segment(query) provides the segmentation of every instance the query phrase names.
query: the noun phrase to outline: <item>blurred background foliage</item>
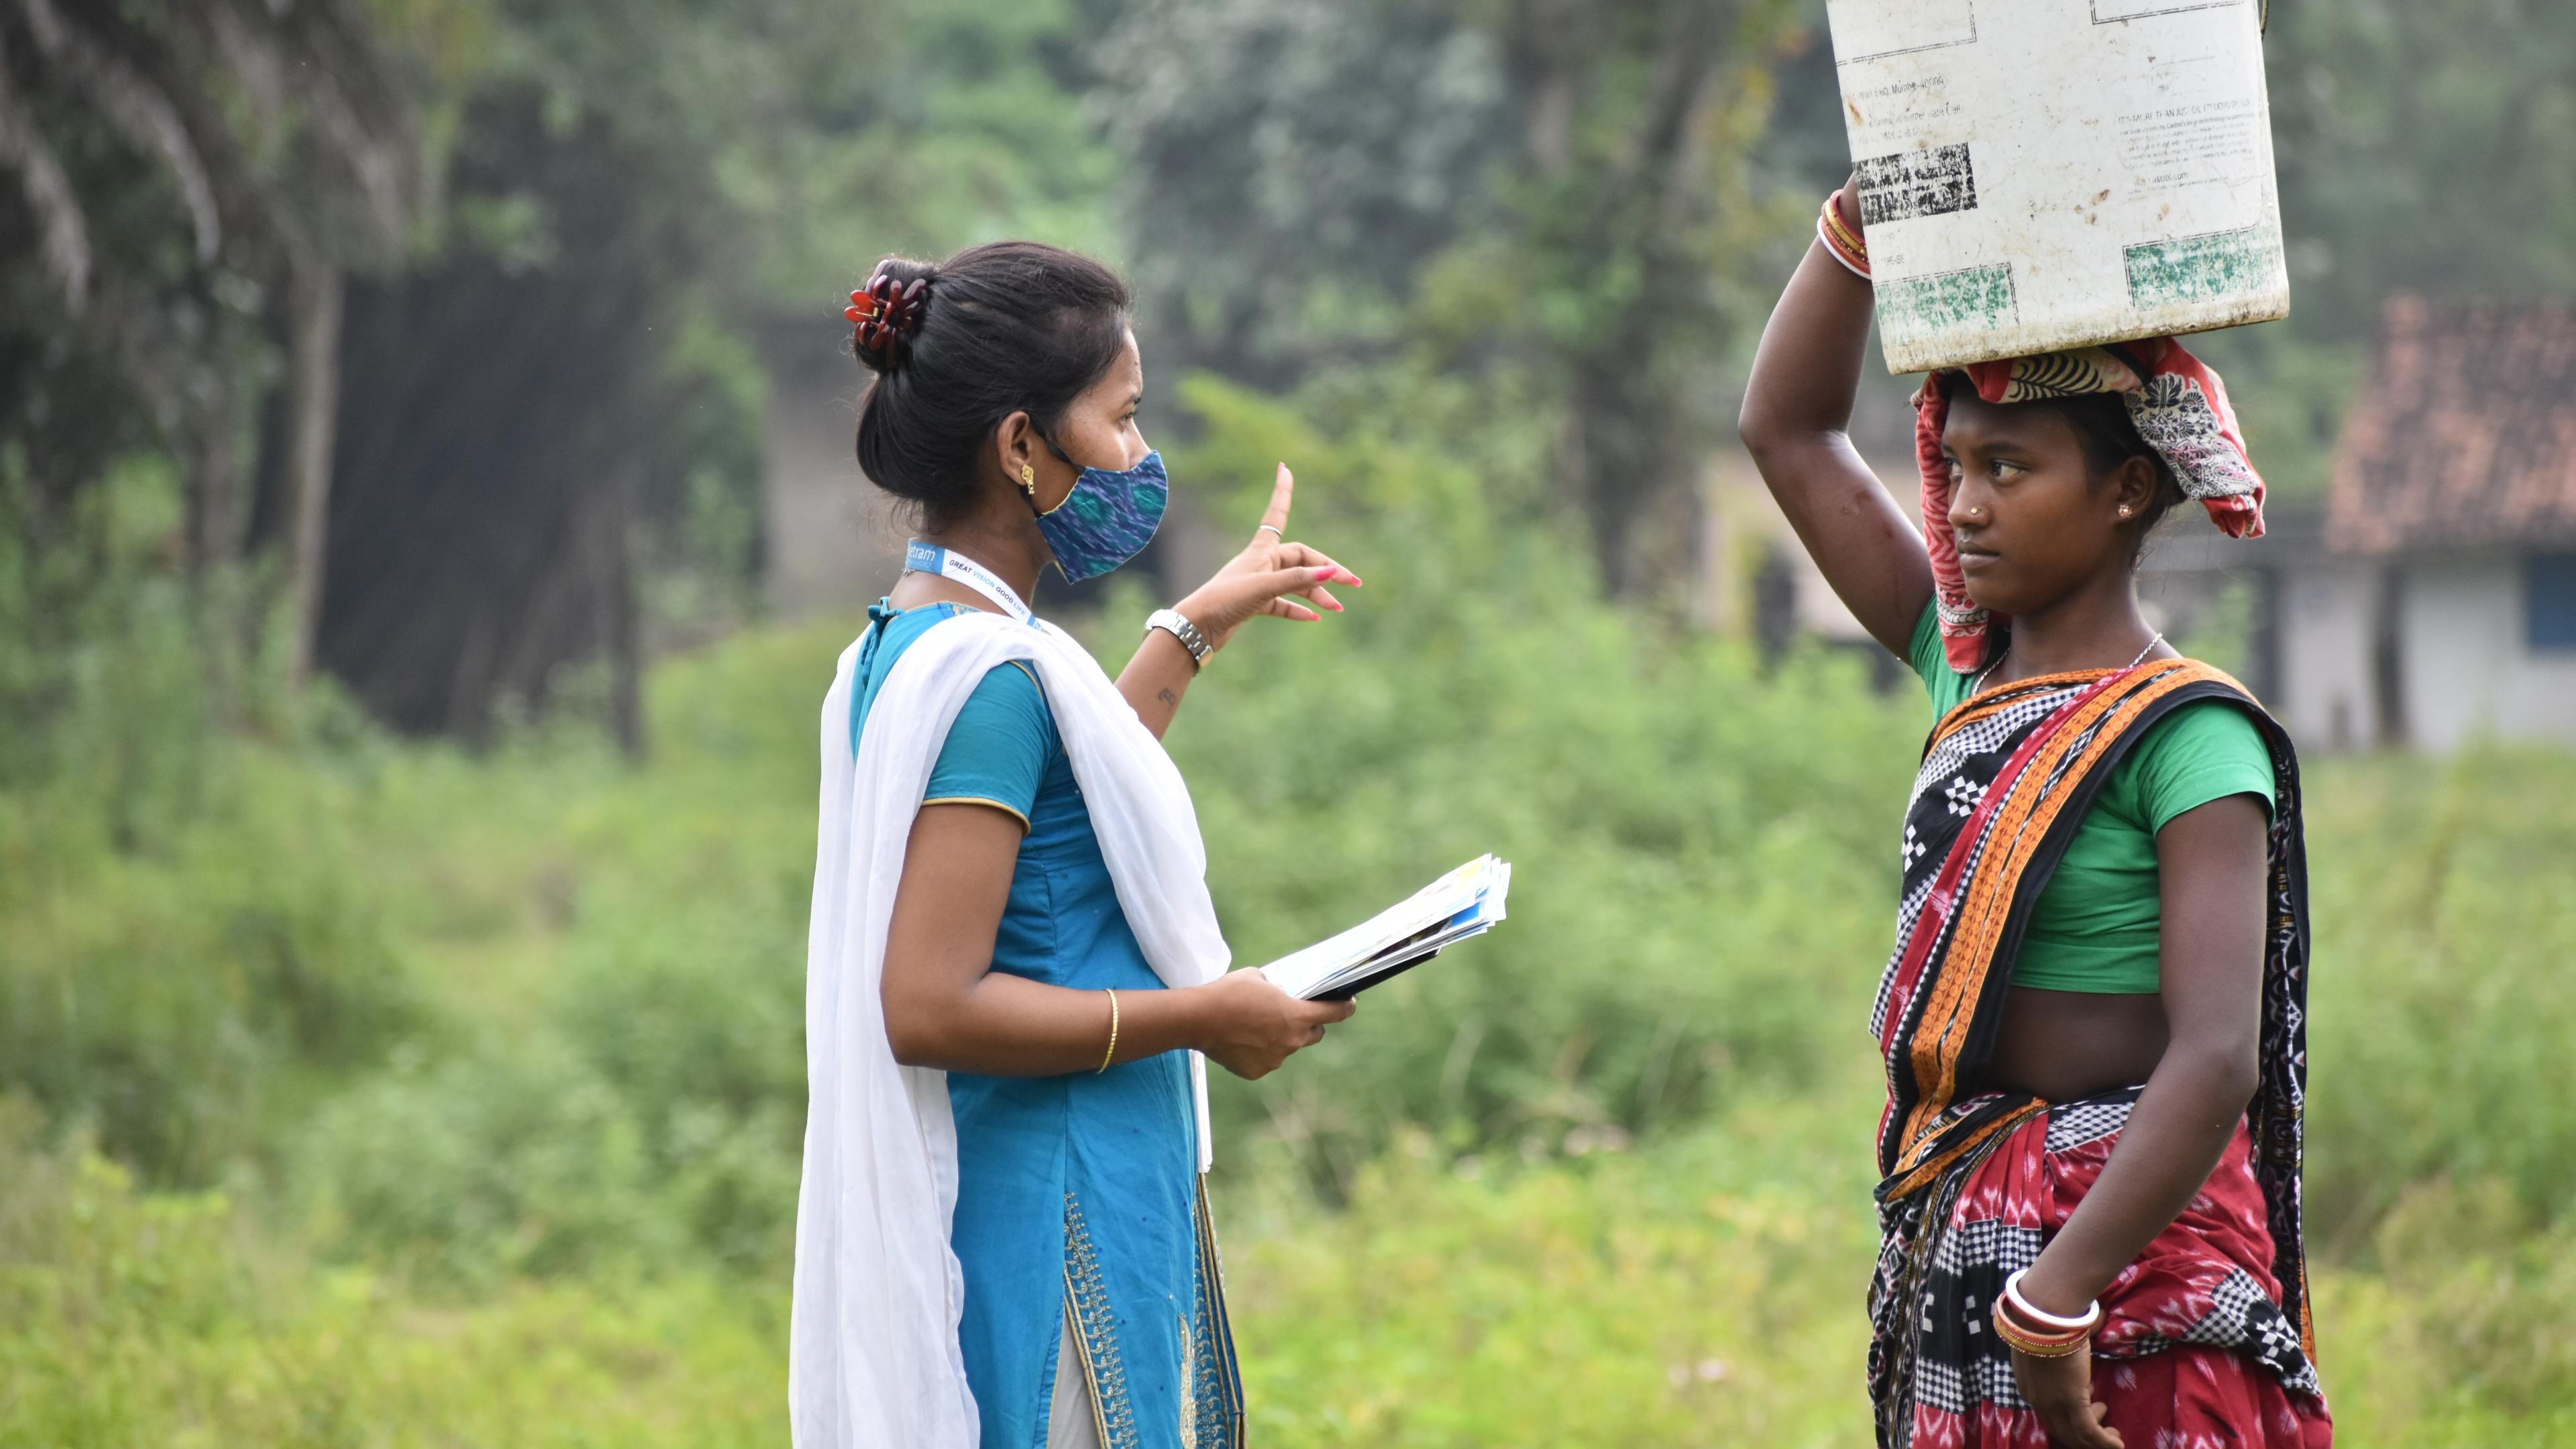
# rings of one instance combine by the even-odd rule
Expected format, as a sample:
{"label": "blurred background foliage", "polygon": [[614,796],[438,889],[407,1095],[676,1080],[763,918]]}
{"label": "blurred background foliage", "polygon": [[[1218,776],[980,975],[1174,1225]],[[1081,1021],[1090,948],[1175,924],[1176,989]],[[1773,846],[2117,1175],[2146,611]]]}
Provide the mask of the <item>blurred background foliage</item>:
{"label": "blurred background foliage", "polygon": [[[1487,847],[1524,867],[1511,929],[1370,996],[1361,1020],[1269,1083],[1222,1085],[1218,1184],[1257,1424],[1266,1440],[1323,1445],[1864,1443],[1858,1371],[1874,1065],[1860,1025],[1888,927],[1889,825],[1925,720],[1826,649],[1771,660],[1680,623],[1700,471],[1725,438],[1751,336],[1845,158],[1819,4],[1764,0],[627,0],[10,0],[0,22],[0,926],[0,1444],[777,1443],[801,1103],[801,936],[810,877],[812,712],[849,625],[760,617],[761,331],[821,325],[878,254],[1026,233],[1104,253],[1138,279],[1158,434],[1212,517],[1243,516],[1274,458],[1299,466],[1301,522],[1373,581],[1331,627],[1247,635],[1175,730],[1239,958],[1266,960]],[[2312,1187],[2329,1386],[2353,1444],[2576,1443],[2576,1112],[2564,1042],[2576,1025],[2576,761],[2492,752],[2320,762],[2311,785],[2319,934]],[[2276,484],[2318,488],[2379,298],[2396,289],[2570,296],[2572,21],[2528,2],[2276,4],[2269,44],[2299,315],[2212,341]]]}

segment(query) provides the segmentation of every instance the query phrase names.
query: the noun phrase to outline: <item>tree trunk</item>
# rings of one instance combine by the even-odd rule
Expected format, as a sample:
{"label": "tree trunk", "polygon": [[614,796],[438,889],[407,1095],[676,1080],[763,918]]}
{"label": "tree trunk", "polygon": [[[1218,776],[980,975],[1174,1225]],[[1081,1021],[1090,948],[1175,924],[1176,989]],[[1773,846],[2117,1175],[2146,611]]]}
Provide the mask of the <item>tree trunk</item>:
{"label": "tree trunk", "polygon": [[565,256],[582,260],[555,270],[512,271],[471,253],[385,283],[347,282],[327,578],[323,580],[314,660],[396,728],[485,739],[511,714],[543,711],[585,660],[606,666],[605,723],[630,750],[643,743],[630,520],[659,426],[650,299],[671,284],[639,223],[625,163],[603,132],[550,138],[532,98],[512,95],[471,123],[483,139],[462,153],[459,187],[472,192],[527,192],[544,198]]}
{"label": "tree trunk", "polygon": [[591,530],[599,617],[598,629],[611,671],[610,713],[613,731],[623,751],[631,758],[640,758],[645,745],[640,695],[641,658],[638,598],[632,574],[633,519],[631,470],[622,468],[601,490]]}
{"label": "tree trunk", "polygon": [[1601,19],[1587,0],[1514,0],[1506,25],[1506,52],[1522,96],[1524,146],[1542,176],[1559,177],[1573,163],[1578,104],[1578,75]]}
{"label": "tree trunk", "polygon": [[222,369],[208,369],[205,380],[206,396],[190,399],[178,445],[187,496],[190,569],[199,582],[226,575],[239,560],[246,529],[245,482],[234,387],[220,376]]}
{"label": "tree trunk", "polygon": [[1519,0],[1512,12],[1511,51],[1528,126],[1526,143],[1541,173],[1561,177],[1583,163],[1570,135],[1589,45],[1651,45],[1645,91],[1593,178],[1582,178],[1585,210],[1568,241],[1589,276],[1632,275],[1633,286],[1604,290],[1569,368],[1570,409],[1562,449],[1573,457],[1601,587],[1610,598],[1635,600],[1689,566],[1689,550],[1663,538],[1647,539],[1648,523],[1678,498],[1670,523],[1682,523],[1694,513],[1692,463],[1707,429],[1690,403],[1697,361],[1717,347],[1698,235],[1708,223],[1703,132],[1713,102],[1714,83],[1743,14],[1736,0],[1659,0],[1627,18],[1653,30],[1649,42],[1590,8],[1558,0]]}
{"label": "tree trunk", "polygon": [[[183,421],[176,441],[185,492],[189,571],[198,644],[216,716],[230,726],[240,722],[246,698],[246,655],[256,611],[240,566],[247,535],[249,470],[245,467],[243,430],[233,369],[221,364],[196,370],[194,394],[183,406]],[[228,328],[213,328],[211,355],[222,360],[237,360],[242,353]]]}
{"label": "tree trunk", "polygon": [[328,515],[339,385],[343,279],[338,269],[320,260],[303,260],[294,267],[290,305],[288,454],[286,464],[288,584],[292,621],[289,670],[291,685],[300,690],[311,673],[325,577]]}

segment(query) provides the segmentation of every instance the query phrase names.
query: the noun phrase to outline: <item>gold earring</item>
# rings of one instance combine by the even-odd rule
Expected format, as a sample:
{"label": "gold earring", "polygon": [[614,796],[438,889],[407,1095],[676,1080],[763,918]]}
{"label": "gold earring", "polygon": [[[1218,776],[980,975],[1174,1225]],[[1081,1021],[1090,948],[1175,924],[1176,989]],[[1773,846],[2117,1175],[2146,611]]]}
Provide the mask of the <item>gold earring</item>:
{"label": "gold earring", "polygon": [[2132,506],[2124,504],[2120,506],[2118,513],[2121,518],[2126,519],[2132,515]]}
{"label": "gold earring", "polygon": [[1025,492],[1033,496],[1034,492],[1034,468],[1030,463],[1024,462],[1020,472],[1020,480]]}

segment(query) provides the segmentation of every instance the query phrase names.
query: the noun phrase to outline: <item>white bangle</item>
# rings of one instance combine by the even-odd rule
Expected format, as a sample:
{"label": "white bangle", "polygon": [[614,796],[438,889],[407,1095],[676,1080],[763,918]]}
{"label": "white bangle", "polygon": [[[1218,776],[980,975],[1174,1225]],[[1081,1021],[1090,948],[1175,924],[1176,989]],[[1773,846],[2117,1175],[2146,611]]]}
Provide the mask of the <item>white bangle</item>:
{"label": "white bangle", "polygon": [[2088,1303],[2086,1314],[2070,1319],[2036,1308],[2020,1291],[2020,1283],[2029,1270],[2024,1268],[2008,1275],[2002,1292],[2015,1312],[2039,1326],[2066,1332],[2088,1331],[2099,1326],[2104,1316],[2104,1311],[2097,1299]]}

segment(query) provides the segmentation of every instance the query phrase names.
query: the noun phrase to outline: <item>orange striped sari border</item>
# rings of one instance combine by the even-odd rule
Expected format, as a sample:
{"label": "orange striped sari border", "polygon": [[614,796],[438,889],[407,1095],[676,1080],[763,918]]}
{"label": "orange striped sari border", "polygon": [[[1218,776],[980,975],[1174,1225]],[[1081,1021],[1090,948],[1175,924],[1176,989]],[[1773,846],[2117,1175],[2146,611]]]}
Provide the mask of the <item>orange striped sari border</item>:
{"label": "orange striped sari border", "polygon": [[[2096,728],[2132,696],[2127,692],[2105,691],[2087,702],[2067,719],[2007,786],[2007,797],[1987,830],[1984,851],[1962,889],[1941,969],[1921,989],[1930,993],[1917,1025],[1911,1051],[1920,1084],[1950,1086],[1939,1070],[1962,1000],[1974,1001],[1980,993],[1995,943],[1991,933],[1971,933],[1972,905],[1992,898],[2000,889],[2018,884],[2020,860],[2014,860],[2015,847],[2030,836],[2028,827],[2036,820],[2043,834],[2065,802],[2066,794],[2045,789],[2079,741],[2089,738],[2098,746],[2117,736]],[[2005,857],[1999,864],[1993,854],[1997,841],[2005,844]],[[1937,1020],[1941,1029],[1925,1032]]]}
{"label": "orange striped sari border", "polygon": [[[2000,941],[2002,927],[2027,865],[2059,816],[2071,792],[2047,790],[2049,780],[2067,773],[2080,777],[2100,762],[2149,704],[2185,682],[2185,668],[2169,664],[2135,686],[2102,694],[2073,715],[2021,772],[1988,834],[1988,851],[2003,842],[2002,859],[1982,858],[1958,905],[1944,967],[1932,984],[1933,994],[1919,1018],[1911,1053],[1917,1081],[1926,1090],[1906,1128],[1909,1137],[1929,1126],[1927,1107],[1936,1111],[1956,1095],[1958,1063]],[[2074,757],[2078,742],[2086,742],[2081,757]]]}
{"label": "orange striped sari border", "polygon": [[[1885,1193],[1891,1199],[1907,1196],[1940,1177],[1962,1158],[1995,1137],[2016,1130],[2047,1110],[2048,1103],[2036,1100],[1983,1126],[1928,1161],[1917,1162],[1899,1161],[1898,1171],[1901,1175]],[[1932,1150],[1939,1142],[1937,1134],[1926,1134],[1909,1149],[1910,1155],[1918,1156]]]}
{"label": "orange striped sari border", "polygon": [[2088,685],[2119,671],[2111,670],[2087,670],[2054,673],[1987,687],[1952,707],[1936,724],[1930,738],[1932,744],[2011,705],[2028,693]]}
{"label": "orange striped sari border", "polygon": [[[2060,672],[1989,686],[1950,708],[1936,723],[1929,740],[1935,744],[1951,734],[2016,702],[2026,691],[2080,687],[2121,671],[2103,669]],[[2197,677],[2218,681],[2255,700],[2253,692],[2225,671],[2193,658],[2177,658],[2142,667],[2190,667]]]}
{"label": "orange striped sari border", "polygon": [[[1906,1053],[1921,1094],[1906,1119],[1900,1163],[1931,1137],[1930,1126],[1956,1096],[1958,1066],[2022,877],[2073,792],[2046,790],[2047,782],[2063,774],[2079,780],[2097,766],[2152,704],[2186,685],[2207,679],[2234,684],[2223,672],[2191,660],[2164,661],[2133,686],[2103,693],[2067,720],[2011,783],[2009,795],[1987,833],[1988,843],[2005,842],[2002,859],[1981,858],[1962,895],[1938,972],[1918,990],[1929,990]],[[2090,684],[2107,671],[2048,676],[2062,687]],[[1971,722],[1970,701],[1945,718],[1939,734]],[[2081,757],[2070,759],[2079,741],[2085,742]]]}

